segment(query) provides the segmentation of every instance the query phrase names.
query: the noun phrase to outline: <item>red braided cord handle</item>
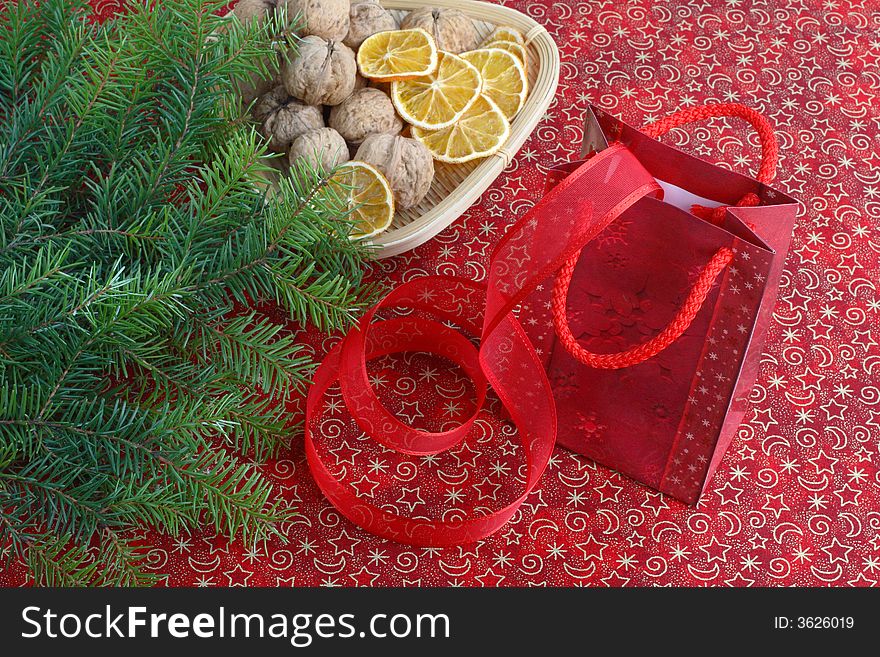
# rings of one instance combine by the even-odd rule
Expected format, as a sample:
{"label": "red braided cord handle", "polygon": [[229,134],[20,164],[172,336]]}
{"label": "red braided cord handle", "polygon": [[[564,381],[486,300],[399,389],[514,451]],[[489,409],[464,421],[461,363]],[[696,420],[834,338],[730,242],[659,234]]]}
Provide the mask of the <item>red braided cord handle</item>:
{"label": "red braided cord handle", "polygon": [[567,321],[566,310],[568,291],[572,276],[580,254],[568,260],[560,269],[556,277],[551,297],[552,318],[557,336],[562,344],[572,356],[584,365],[601,369],[619,369],[640,363],[654,356],[670,345],[685,332],[699,311],[710,291],[717,276],[723,271],[733,258],[733,252],[726,246],[717,251],[699,275],[684,303],[672,321],[655,337],[626,351],[608,354],[596,354],[583,348],[572,333]]}
{"label": "red braided cord handle", "polygon": [[[761,147],[762,159],[756,179],[763,183],[768,184],[775,178],[779,152],[778,144],[773,127],[764,116],[752,108],[736,103],[723,103],[693,107],[674,113],[647,126],[643,131],[647,136],[656,139],[672,129],[697,121],[715,117],[738,117],[744,119],[751,125],[758,135]],[[726,211],[726,206],[711,208],[695,204],[691,209],[694,214],[717,225],[723,221]],[[755,194],[750,192],[742,197],[737,203],[737,207],[753,207],[760,204],[760,198]]]}
{"label": "red braided cord handle", "polygon": [[693,107],[674,113],[647,126],[643,130],[644,134],[655,139],[675,128],[701,120],[717,117],[738,117],[747,121],[754,129],[758,135],[761,144],[762,160],[756,179],[765,184],[771,182],[775,177],[779,151],[778,143],[772,125],[764,116],[752,108],[736,103],[723,103],[717,104]]}
{"label": "red braided cord handle", "polygon": [[[623,352],[608,354],[598,354],[587,351],[577,341],[569,328],[566,313],[567,297],[572,275],[581,254],[576,254],[563,265],[557,274],[551,296],[552,317],[557,336],[569,353],[580,362],[591,367],[606,369],[617,369],[638,364],[654,356],[670,345],[686,331],[704,303],[716,279],[734,257],[731,249],[724,247],[717,251],[699,275],[685,302],[671,322],[654,338]],[[761,144],[762,160],[757,177],[758,182],[769,183],[775,177],[779,147],[773,128],[767,119],[757,111],[737,103],[724,103],[685,109],[661,119],[645,128],[643,133],[652,138],[657,138],[674,128],[707,118],[727,116],[743,118],[756,130]],[[717,224],[724,219],[726,207],[710,208],[694,205],[691,210],[698,216]],[[760,205],[757,194],[748,193],[736,205],[740,207]]]}

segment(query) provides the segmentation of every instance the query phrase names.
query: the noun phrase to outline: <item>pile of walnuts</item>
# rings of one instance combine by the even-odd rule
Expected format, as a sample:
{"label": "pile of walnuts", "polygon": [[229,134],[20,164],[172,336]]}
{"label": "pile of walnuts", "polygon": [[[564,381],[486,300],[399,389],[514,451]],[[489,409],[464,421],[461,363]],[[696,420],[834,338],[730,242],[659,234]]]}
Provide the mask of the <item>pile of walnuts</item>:
{"label": "pile of walnuts", "polygon": [[458,53],[478,47],[478,33],[471,19],[458,10],[426,7],[408,13],[400,22],[376,0],[239,0],[232,12],[242,22],[267,20],[278,8],[284,7],[289,18],[296,19],[300,37],[293,52],[280,54],[279,73],[274,80],[255,79],[240,89],[243,101],[252,108],[253,117],[272,150],[287,157],[291,165],[301,162],[328,171],[351,159],[365,162],[378,168],[389,181],[397,208],[404,210],[417,205],[429,191],[434,175],[433,158],[424,145],[402,134],[404,127],[385,89],[369,86],[369,82],[357,72],[356,51],[368,36],[387,30],[421,28],[431,33],[440,49]]}

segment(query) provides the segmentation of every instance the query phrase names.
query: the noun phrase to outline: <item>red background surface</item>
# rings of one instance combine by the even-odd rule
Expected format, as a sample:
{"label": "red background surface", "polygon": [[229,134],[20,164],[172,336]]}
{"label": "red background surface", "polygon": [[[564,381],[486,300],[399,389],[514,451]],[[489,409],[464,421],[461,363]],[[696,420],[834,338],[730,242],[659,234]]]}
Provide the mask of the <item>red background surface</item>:
{"label": "red background surface", "polygon": [[[376,264],[375,276],[391,285],[403,278],[439,273],[482,278],[493,243],[537,199],[547,168],[577,155],[585,107],[593,102],[636,126],[680,108],[708,101],[739,101],[764,111],[777,126],[783,153],[776,185],[803,201],[747,419],[698,507],[692,508],[653,492],[559,447],[540,485],[510,524],[490,539],[464,547],[440,550],[411,548],[372,537],[339,516],[312,483],[299,436],[279,461],[256,465],[277,483],[277,494],[296,505],[302,516],[282,529],[289,540],[246,546],[206,533],[174,539],[148,534],[152,562],[172,586],[326,586],[729,585],[876,585],[880,576],[880,281],[880,139],[880,35],[880,9],[869,1],[769,0],[536,2],[509,0],[505,4],[529,14],[551,31],[561,49],[562,73],[556,102],[509,168],[466,214],[434,240],[410,253]],[[742,123],[720,120],[666,137],[685,150],[738,169],[755,171],[757,154]],[[436,405],[432,363],[415,358],[402,363],[380,363],[406,415]],[[463,471],[494,468],[493,458],[508,439],[497,427],[482,437],[496,448],[456,455]],[[401,481],[403,506],[424,503],[406,482],[411,473],[398,467],[391,475]],[[471,472],[459,488],[493,496],[491,471],[486,483]],[[340,466],[356,457],[359,444],[343,439],[338,455]],[[334,341],[305,336],[320,351]],[[116,5],[97,1],[98,11],[112,11]],[[438,501],[449,489],[429,493]]]}

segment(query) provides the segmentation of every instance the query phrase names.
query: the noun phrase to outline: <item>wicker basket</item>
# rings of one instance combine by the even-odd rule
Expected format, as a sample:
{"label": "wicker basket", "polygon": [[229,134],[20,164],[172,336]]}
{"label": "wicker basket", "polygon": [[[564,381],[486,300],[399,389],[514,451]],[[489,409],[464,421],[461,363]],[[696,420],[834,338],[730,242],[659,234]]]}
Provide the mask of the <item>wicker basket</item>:
{"label": "wicker basket", "polygon": [[456,165],[436,163],[435,179],[425,199],[416,207],[397,213],[392,226],[373,241],[377,248],[375,255],[379,258],[392,256],[408,251],[425,242],[443,230],[472,205],[506,167],[542,118],[554,97],[560,70],[560,60],[557,46],[544,27],[523,14],[507,7],[471,0],[431,0],[427,2],[412,0],[381,0],[382,5],[400,18],[405,11],[427,5],[436,7],[460,9],[474,20],[481,38],[487,36],[497,25],[514,28],[525,34],[528,54],[529,95],[522,109],[512,123],[510,137],[502,150],[489,158]]}

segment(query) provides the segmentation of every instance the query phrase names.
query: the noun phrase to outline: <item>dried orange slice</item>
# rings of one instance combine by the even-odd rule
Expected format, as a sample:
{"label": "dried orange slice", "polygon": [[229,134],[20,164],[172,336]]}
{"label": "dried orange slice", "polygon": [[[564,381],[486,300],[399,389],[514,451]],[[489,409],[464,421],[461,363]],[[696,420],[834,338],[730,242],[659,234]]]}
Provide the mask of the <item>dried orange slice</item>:
{"label": "dried orange slice", "polygon": [[481,46],[481,48],[496,48],[504,50],[510,53],[520,61],[527,70],[527,53],[524,46],[516,42],[500,40],[486,43]]}
{"label": "dried orange slice", "polygon": [[491,47],[463,53],[460,56],[475,66],[480,72],[483,82],[482,93],[495,102],[509,121],[520,111],[526,99],[528,91],[528,82],[525,70],[521,62],[509,52],[495,47]]}
{"label": "dried orange slice", "polygon": [[394,82],[392,86],[392,100],[400,116],[410,124],[428,130],[438,130],[450,126],[462,116],[479,97],[482,84],[480,74],[475,66],[458,56],[441,50],[437,68],[434,73],[420,78]]}
{"label": "dried orange slice", "polygon": [[481,94],[478,98],[459,120],[449,127],[435,131],[429,131],[416,127],[412,129],[413,137],[427,147],[436,160],[451,163],[461,163],[491,155],[499,150],[507,140],[510,134],[510,125],[503,113],[491,99]]}
{"label": "dried orange slice", "polygon": [[522,33],[512,28],[504,27],[497,27],[484,41],[482,47],[489,47],[490,44],[502,41],[513,42],[525,46],[525,39]]}
{"label": "dried orange slice", "polygon": [[376,236],[385,230],[391,225],[394,215],[394,206],[392,190],[385,176],[374,167],[364,162],[350,161],[339,166],[328,181],[323,195],[330,200],[330,206],[341,206],[341,210],[350,213],[349,217],[354,223],[354,227],[350,235],[351,239],[364,239]]}
{"label": "dried orange slice", "polygon": [[404,80],[429,75],[436,70],[438,62],[438,53],[433,37],[423,29],[381,31],[367,38],[358,49],[357,64],[362,75],[376,81],[389,81]]}

